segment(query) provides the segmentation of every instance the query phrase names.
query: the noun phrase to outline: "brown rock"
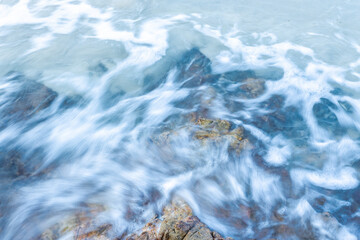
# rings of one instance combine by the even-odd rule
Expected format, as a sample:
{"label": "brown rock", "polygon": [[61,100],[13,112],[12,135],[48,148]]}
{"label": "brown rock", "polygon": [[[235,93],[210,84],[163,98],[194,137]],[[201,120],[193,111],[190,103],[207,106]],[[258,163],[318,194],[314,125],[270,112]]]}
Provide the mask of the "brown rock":
{"label": "brown rock", "polygon": [[242,97],[249,98],[255,98],[259,96],[264,93],[265,89],[265,82],[263,79],[251,78],[247,78],[244,82],[240,87],[244,92],[244,94],[242,94]]}
{"label": "brown rock", "polygon": [[23,162],[21,161],[22,157],[22,156],[20,152],[14,149],[9,151],[6,149],[0,149],[0,167],[4,168],[6,170],[7,174],[11,175],[12,177],[16,177],[25,175],[25,166]]}
{"label": "brown rock", "polygon": [[225,120],[218,119],[214,120],[205,118],[199,118],[196,123],[198,125],[205,129],[210,129],[219,132],[224,133],[228,132],[231,126],[230,122],[229,122]]}
{"label": "brown rock", "polygon": [[[93,240],[91,239],[98,240],[106,240],[110,239],[106,236],[106,232],[111,229],[111,225],[107,224],[102,226],[101,226],[96,229],[92,231],[79,234],[76,236],[75,237],[76,240]],[[82,229],[77,229],[81,232]]]}
{"label": "brown rock", "polygon": [[224,240],[219,233],[213,232],[195,216],[194,217],[190,207],[183,201],[179,199],[175,199],[169,206],[164,207],[163,212],[162,220],[158,219],[154,219],[149,223],[142,229],[141,233],[137,234],[133,234],[126,239],[131,240],[183,240]]}
{"label": "brown rock", "polygon": [[221,119],[212,119],[208,118],[198,117],[196,113],[190,114],[190,121],[187,125],[173,130],[165,131],[152,137],[151,138],[152,142],[157,146],[162,154],[171,158],[173,153],[171,143],[171,139],[177,136],[179,131],[184,130],[189,131],[192,135],[194,140],[200,141],[203,146],[213,143],[217,145],[227,142],[229,143],[229,150],[233,150],[238,154],[247,147],[251,146],[249,140],[244,138],[244,128],[240,126],[230,131],[232,125],[229,121]]}
{"label": "brown rock", "polygon": [[202,85],[204,83],[212,80],[211,69],[211,63],[209,59],[197,49],[194,48],[188,51],[183,55],[182,60],[178,64],[178,66],[180,73],[178,77],[178,81],[183,82],[183,87],[194,87]]}
{"label": "brown rock", "polygon": [[40,240],[55,240],[60,238],[66,235],[71,235],[74,240],[110,240],[107,235],[107,232],[113,227],[109,224],[105,224],[100,226],[96,226],[94,220],[99,213],[105,210],[102,205],[94,204],[88,204],[86,210],[77,213],[68,217],[49,228],[44,231],[37,239]]}
{"label": "brown rock", "polygon": [[221,74],[221,79],[224,79],[228,81],[240,83],[239,91],[236,91],[235,93],[238,97],[248,99],[255,98],[259,96],[265,92],[265,80],[256,75],[254,71],[249,70],[245,70],[247,71],[234,71],[228,72]]}
{"label": "brown rock", "polygon": [[27,119],[34,115],[40,111],[50,106],[57,96],[57,93],[50,89],[44,85],[35,81],[30,80],[26,79],[22,76],[15,76],[13,81],[21,82],[20,91],[13,93],[10,97],[9,104],[5,108],[5,112],[8,116],[12,116],[13,119],[20,120]]}
{"label": "brown rock", "polygon": [[219,143],[225,140],[228,140],[231,149],[235,150],[239,154],[245,147],[250,146],[248,139],[244,139],[244,128],[240,126],[240,127],[236,128],[231,131],[229,131],[231,127],[231,123],[228,121],[219,119],[215,120],[202,118],[199,118],[196,123],[196,125],[200,126],[200,130],[195,131],[194,138],[198,140],[202,140],[205,145],[207,141],[211,140]]}

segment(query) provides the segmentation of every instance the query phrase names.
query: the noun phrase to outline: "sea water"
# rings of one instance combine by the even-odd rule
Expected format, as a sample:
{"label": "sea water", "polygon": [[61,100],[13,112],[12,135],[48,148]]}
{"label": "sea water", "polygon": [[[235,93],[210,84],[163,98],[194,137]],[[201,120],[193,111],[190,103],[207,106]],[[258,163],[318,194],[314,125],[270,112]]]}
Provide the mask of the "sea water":
{"label": "sea water", "polygon": [[[0,0],[0,100],[1,104],[0,145],[1,150],[0,169],[0,240],[36,239],[42,232],[83,208],[84,204],[99,204],[106,209],[94,218],[95,224],[112,224],[111,237],[123,236],[140,228],[177,194],[188,202],[197,216],[213,230],[235,239],[360,239],[360,26],[360,2],[355,0],[330,0],[326,2],[317,0],[254,0],[195,1],[133,0]],[[191,137],[184,116],[201,111],[204,98],[212,101],[206,108],[206,118],[227,120],[234,126],[243,126],[250,145],[239,153],[230,153],[226,142],[219,144],[202,144]],[[238,93],[242,84],[222,76],[209,84],[186,87],[178,78],[182,64],[187,63],[183,56],[193,49],[200,52],[209,60],[211,75],[219,76],[236,71],[250,71],[265,81],[261,94]],[[18,99],[34,90],[22,91],[24,81],[46,86],[47,105],[25,117],[20,113],[13,119],[8,106],[17,101],[20,109],[27,111],[27,105]],[[163,132],[174,133],[168,146],[157,146],[152,139]],[[73,239],[65,235],[58,238]]]}

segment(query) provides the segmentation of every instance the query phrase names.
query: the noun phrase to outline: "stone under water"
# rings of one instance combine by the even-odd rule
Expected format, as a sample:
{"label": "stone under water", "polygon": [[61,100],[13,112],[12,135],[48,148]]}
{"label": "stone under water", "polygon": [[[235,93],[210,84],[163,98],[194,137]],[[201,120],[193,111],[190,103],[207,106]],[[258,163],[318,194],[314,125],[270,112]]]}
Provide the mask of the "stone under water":
{"label": "stone under water", "polygon": [[[146,224],[146,226],[137,233],[135,233],[125,239],[129,240],[201,240],[225,240],[219,233],[212,231],[195,216],[194,216],[192,211],[190,207],[182,200],[176,197],[172,202],[172,203],[164,207],[162,217],[156,217]],[[232,238],[225,238],[229,240]]]}

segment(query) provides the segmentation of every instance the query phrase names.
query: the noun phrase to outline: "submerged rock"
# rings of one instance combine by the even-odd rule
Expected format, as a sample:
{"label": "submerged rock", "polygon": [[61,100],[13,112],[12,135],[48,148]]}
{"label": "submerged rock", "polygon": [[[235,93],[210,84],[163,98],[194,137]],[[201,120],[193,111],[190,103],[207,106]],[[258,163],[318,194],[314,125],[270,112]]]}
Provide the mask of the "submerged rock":
{"label": "submerged rock", "polygon": [[275,94],[276,95],[273,95],[267,100],[261,103],[260,106],[261,108],[269,110],[277,110],[282,108],[285,104],[285,98],[284,96]]}
{"label": "submerged rock", "polygon": [[21,120],[25,120],[33,116],[42,110],[49,107],[58,95],[58,94],[49,88],[42,84],[32,80],[26,79],[23,75],[12,74],[14,75],[10,78],[10,82],[15,83],[17,88],[15,92],[10,92],[7,96],[6,102],[2,110],[2,114],[5,115],[8,121],[13,120],[19,121]]}
{"label": "submerged rock", "polygon": [[232,84],[239,84],[239,87],[234,89],[234,87],[228,88],[232,95],[242,98],[246,99],[257,98],[265,92],[265,80],[257,76],[254,71],[248,70],[244,71],[234,71],[228,72],[221,74],[220,78],[225,88]]}
{"label": "submerged rock", "polygon": [[194,48],[184,54],[181,61],[177,65],[180,72],[178,81],[183,82],[183,87],[195,87],[200,85],[210,79],[211,79],[211,61],[203,54],[196,48]]}
{"label": "submerged rock", "polygon": [[0,149],[0,172],[2,176],[7,176],[11,178],[15,178],[16,177],[25,175],[25,166],[23,162],[22,161],[22,156],[20,152],[14,149],[15,150],[9,150],[1,148]]}
{"label": "submerged rock", "polygon": [[[146,225],[139,233],[130,235],[127,240],[197,240],[225,240],[221,235],[217,233],[212,231],[195,216],[194,216],[190,207],[183,201],[179,199],[175,199],[170,205],[164,207],[163,211],[163,215],[159,218],[155,218],[148,223]],[[225,238],[230,240],[232,238]]]}
{"label": "submerged rock", "polygon": [[320,127],[321,127],[331,132],[336,135],[339,135],[343,133],[343,129],[340,124],[336,115],[333,111],[338,109],[336,105],[329,100],[321,97],[321,101],[317,103],[315,103],[312,110],[314,115],[315,116]]}
{"label": "submerged rock", "polygon": [[31,80],[23,81],[22,89],[18,92],[14,93],[12,96],[14,100],[8,110],[10,114],[15,113],[13,114],[18,114],[24,117],[29,117],[46,108],[50,106],[50,105],[54,100],[57,96],[57,93],[40,83]]}
{"label": "submerged rock", "polygon": [[262,79],[251,78],[247,78],[240,87],[241,90],[240,95],[241,97],[248,98],[255,98],[263,94],[265,90],[265,81]]}
{"label": "submerged rock", "polygon": [[[211,64],[211,60],[196,48],[193,48],[183,54],[179,61],[177,61],[175,65],[178,72],[175,79],[176,82],[181,83],[181,87],[190,88],[196,88],[205,84],[209,85],[213,84],[217,85],[216,91],[220,91],[237,97],[241,99],[247,99],[256,98],[263,94],[266,90],[265,83],[265,79],[270,79],[267,75],[260,71],[257,75],[253,70],[235,71],[231,71],[220,74],[216,74],[212,72]],[[151,78],[145,82],[160,82]],[[163,83],[166,77],[165,76],[161,82]],[[278,76],[274,78],[282,78]],[[154,89],[153,85],[150,89]],[[279,75],[284,73],[280,73]]]}
{"label": "submerged rock", "polygon": [[[211,86],[202,86],[201,90],[195,95],[195,101],[193,96],[188,104],[197,110],[185,115],[182,115],[172,123],[165,126],[163,132],[162,130],[151,137],[152,142],[156,145],[166,158],[175,159],[173,148],[171,145],[172,141],[185,132],[190,138],[196,142],[200,142],[203,147],[209,144],[214,144],[217,146],[228,144],[230,150],[239,153],[247,146],[250,146],[248,139],[245,138],[244,133],[244,128],[224,119],[212,118],[212,111],[219,103],[218,94],[217,89]],[[203,70],[208,67],[209,62],[201,58],[205,57],[197,50],[193,50],[188,53],[187,52],[189,64],[189,69],[194,68],[199,75],[203,75],[209,73],[211,69]],[[231,72],[223,74],[229,78],[234,79],[247,79],[250,74],[252,77],[253,71],[247,71],[245,72]],[[186,108],[179,104],[178,104],[177,107]],[[193,76],[191,73],[189,76]],[[195,63],[196,67],[193,66]]]}
{"label": "submerged rock", "polygon": [[171,69],[176,69],[177,73],[175,77],[175,82],[179,83],[181,87],[188,88],[195,88],[200,86],[206,83],[212,83],[216,81],[219,76],[215,74],[212,74],[211,62],[209,58],[204,55],[198,48],[193,48],[187,51],[186,51],[178,58],[167,58],[166,63],[163,63],[156,67],[160,73],[155,73],[147,75],[144,79],[144,92],[151,91],[163,84],[167,81],[168,74]]}
{"label": "submerged rock", "polygon": [[352,114],[354,111],[354,109],[352,105],[346,101],[338,101],[339,105],[343,108],[344,111],[350,114]]}
{"label": "submerged rock", "polygon": [[230,148],[238,153],[240,153],[245,147],[249,145],[249,141],[244,137],[244,127],[240,126],[230,131],[231,125],[229,121],[218,119],[212,120],[214,119],[199,118],[195,124],[199,126],[200,129],[195,131],[194,135],[194,139],[201,140],[204,145],[209,141],[217,142],[217,143],[221,142],[228,141]]}
{"label": "submerged rock", "polygon": [[3,179],[11,182],[19,180],[22,181],[22,180],[44,176],[51,172],[56,166],[51,164],[44,166],[41,164],[44,158],[44,153],[43,149],[39,148],[30,150],[25,148],[20,145],[9,142],[5,142],[0,145],[0,175]]}
{"label": "submerged rock", "polygon": [[281,134],[288,138],[292,139],[297,145],[304,145],[310,133],[309,133],[307,125],[298,108],[294,106],[290,106],[284,107],[285,100],[283,96],[279,95],[273,95],[267,100],[261,103],[259,107],[266,109],[268,112],[264,114],[257,114],[251,121],[255,126],[264,131],[272,136],[279,134]]}
{"label": "submerged rock", "polygon": [[95,204],[89,204],[85,210],[77,213],[66,218],[44,231],[37,239],[40,240],[54,240],[59,239],[65,236],[68,237],[65,239],[86,240],[108,240],[112,239],[107,235],[112,226],[110,224],[106,224],[99,226],[95,224],[94,220],[98,214],[105,210],[103,206]]}

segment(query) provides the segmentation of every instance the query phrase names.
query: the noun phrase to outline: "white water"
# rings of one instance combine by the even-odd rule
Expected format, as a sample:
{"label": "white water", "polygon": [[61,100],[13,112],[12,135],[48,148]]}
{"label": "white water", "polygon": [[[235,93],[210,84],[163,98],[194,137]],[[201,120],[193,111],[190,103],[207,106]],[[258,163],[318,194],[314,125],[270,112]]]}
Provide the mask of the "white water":
{"label": "white water", "polygon": [[[1,207],[7,209],[0,213],[0,240],[31,239],[66,216],[78,210],[85,203],[97,203],[106,206],[106,211],[96,219],[100,223],[112,223],[112,236],[119,236],[125,231],[131,232],[139,228],[176,193],[187,200],[199,218],[213,229],[236,239],[270,239],[272,230],[279,224],[293,225],[296,232],[311,232],[314,239],[359,239],[360,195],[359,191],[360,127],[360,30],[360,2],[356,1],[264,1],[151,1],[129,0],[89,1],[1,0],[0,5],[0,101],[3,106],[17,87],[5,74],[14,71],[44,84],[59,93],[60,97],[36,118],[47,117],[30,128],[26,124],[14,123],[0,131],[1,146],[7,149],[20,148],[25,152],[25,166],[34,169],[30,178],[1,179]],[[276,75],[276,70],[282,69],[284,73],[280,80],[267,80],[265,93],[254,99],[234,99],[245,106],[235,110],[229,109],[225,103],[231,97],[225,93],[217,95],[210,108],[210,117],[225,119],[244,127],[256,140],[252,141],[253,149],[245,151],[238,156],[229,155],[226,147],[205,147],[190,139],[181,117],[198,109],[191,102],[196,100],[197,94],[211,95],[206,87],[197,89],[181,88],[176,79],[176,62],[180,61],[183,53],[196,47],[212,61],[213,74],[235,70],[254,69],[259,76]],[[292,139],[293,128],[284,131],[267,130],[253,119],[267,112],[259,105],[275,94],[285,96],[284,107],[296,106],[306,128],[303,142]],[[337,105],[334,112],[343,130],[343,134],[336,134],[318,125],[312,107],[324,97]],[[148,141],[165,126],[170,125],[180,133],[174,137],[172,147],[161,152]],[[84,106],[60,110],[62,97],[81,95],[88,102]],[[280,239],[309,239],[311,235],[290,233],[274,237]],[[146,86],[165,77],[165,83],[150,91],[142,91]],[[282,224],[272,220],[274,211],[286,217]],[[341,105],[344,100],[353,107],[351,113],[344,110]],[[178,107],[177,103],[189,99],[191,104],[186,108]],[[326,202],[322,207],[316,204],[317,198],[325,198]],[[252,210],[252,218],[243,212],[244,206]],[[331,221],[323,217],[322,212],[328,212],[333,216]],[[166,155],[170,150],[174,157],[170,160]],[[334,94],[333,89],[341,90],[343,94]],[[99,69],[99,62],[109,71]],[[126,217],[129,210],[134,217]]]}

